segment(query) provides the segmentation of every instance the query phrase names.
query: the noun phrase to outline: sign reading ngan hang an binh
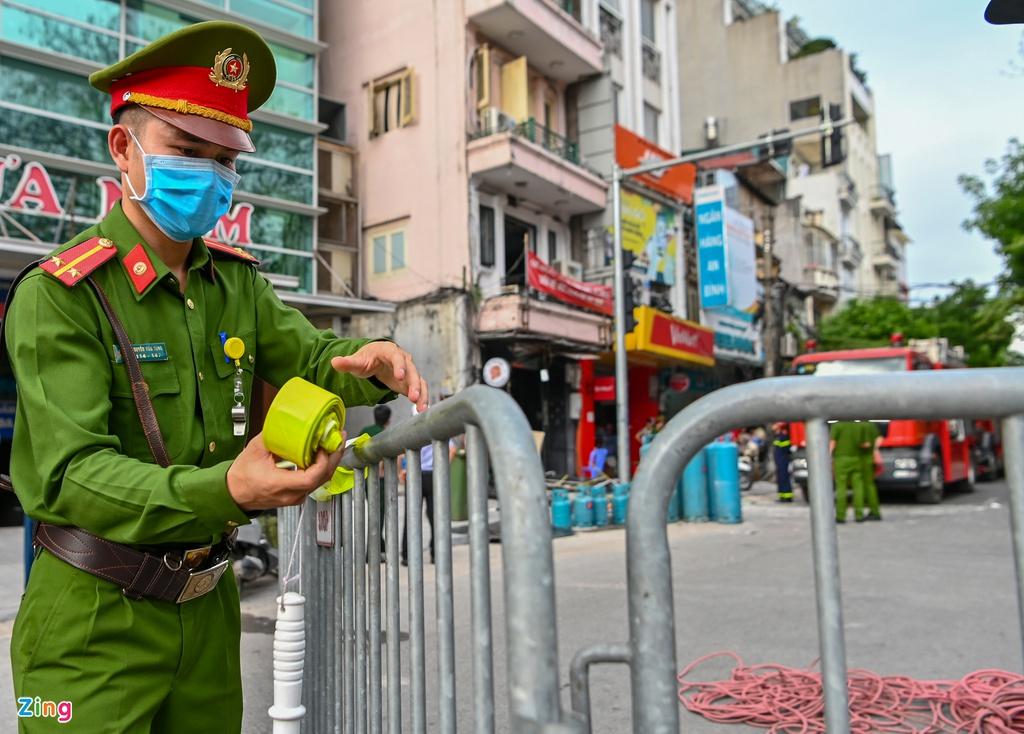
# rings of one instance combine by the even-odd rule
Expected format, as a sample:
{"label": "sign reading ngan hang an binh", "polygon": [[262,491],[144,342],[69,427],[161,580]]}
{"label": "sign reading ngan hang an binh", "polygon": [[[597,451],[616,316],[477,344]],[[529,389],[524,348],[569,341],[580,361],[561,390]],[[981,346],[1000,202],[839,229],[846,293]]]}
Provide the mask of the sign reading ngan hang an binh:
{"label": "sign reading ngan hang an binh", "polygon": [[[4,179],[8,176],[19,176],[18,181],[8,199],[0,203],[0,212],[9,211],[49,218],[60,218],[67,217],[72,221],[82,221],[86,219],[65,210],[65,206],[71,207],[71,202],[61,203],[48,170],[38,161],[22,161],[18,155],[9,155],[0,159],[0,191],[4,191]],[[227,214],[223,215],[209,234],[210,238],[235,245],[251,245],[251,226],[253,205],[244,201],[235,204]],[[89,223],[103,218],[121,197],[121,184],[112,177],[102,176],[95,179],[99,192],[99,206],[94,220],[90,218]],[[0,231],[1,235],[8,227],[4,226]],[[77,232],[67,232],[68,238]],[[0,225],[6,224],[0,218]]]}

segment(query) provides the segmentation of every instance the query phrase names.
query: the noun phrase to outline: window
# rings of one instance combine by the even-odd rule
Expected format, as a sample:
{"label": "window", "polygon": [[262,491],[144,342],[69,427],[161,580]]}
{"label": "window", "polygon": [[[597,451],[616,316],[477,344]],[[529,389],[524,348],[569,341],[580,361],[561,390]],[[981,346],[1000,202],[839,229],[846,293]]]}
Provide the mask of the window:
{"label": "window", "polygon": [[476,64],[476,81],[475,85],[476,99],[476,105],[478,110],[484,109],[490,106],[490,74],[491,70],[490,55],[490,49],[488,45],[484,44],[477,49],[475,62]]}
{"label": "window", "polygon": [[480,206],[479,211],[480,263],[481,267],[493,267],[495,264],[495,212],[492,207],[484,206]]}
{"label": "window", "polygon": [[557,236],[554,231],[548,230],[548,262],[553,263],[558,260]]}
{"label": "window", "polygon": [[657,143],[659,139],[659,123],[660,113],[658,109],[647,103],[644,103],[644,137],[653,142]]}
{"label": "window", "polygon": [[790,103],[790,120],[792,121],[804,118],[817,117],[821,114],[821,99],[819,95],[814,97],[808,98],[796,101]]}
{"label": "window", "polygon": [[406,265],[405,248],[406,231],[404,223],[401,227],[390,226],[386,229],[379,228],[371,232],[367,236],[368,247],[372,248],[372,267],[374,275],[383,275],[403,269]]}
{"label": "window", "polygon": [[370,137],[376,137],[398,128],[414,124],[414,90],[412,69],[407,69],[398,73],[374,82],[370,85],[369,124]]}
{"label": "window", "polygon": [[651,43],[655,43],[655,12],[656,0],[641,0],[641,32],[643,39]]}

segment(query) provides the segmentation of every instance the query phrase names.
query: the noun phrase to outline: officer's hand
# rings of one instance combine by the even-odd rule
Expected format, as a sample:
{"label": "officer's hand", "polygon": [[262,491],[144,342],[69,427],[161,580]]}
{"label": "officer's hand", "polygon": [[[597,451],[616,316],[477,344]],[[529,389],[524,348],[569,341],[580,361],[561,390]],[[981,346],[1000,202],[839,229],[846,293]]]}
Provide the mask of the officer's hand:
{"label": "officer's hand", "polygon": [[329,480],[340,462],[343,450],[328,454],[322,450],[318,452],[314,463],[306,469],[290,470],[276,467],[277,458],[266,449],[261,433],[253,438],[232,464],[227,473],[227,488],[232,498],[241,509],[246,511],[268,509],[300,504],[306,496]]}
{"label": "officer's hand", "polygon": [[392,342],[378,341],[367,344],[350,356],[332,358],[332,365],[337,371],[349,373],[361,378],[375,377],[392,390],[407,397],[421,411],[426,410],[428,402],[428,387],[426,381],[422,379],[413,361],[412,356]]}

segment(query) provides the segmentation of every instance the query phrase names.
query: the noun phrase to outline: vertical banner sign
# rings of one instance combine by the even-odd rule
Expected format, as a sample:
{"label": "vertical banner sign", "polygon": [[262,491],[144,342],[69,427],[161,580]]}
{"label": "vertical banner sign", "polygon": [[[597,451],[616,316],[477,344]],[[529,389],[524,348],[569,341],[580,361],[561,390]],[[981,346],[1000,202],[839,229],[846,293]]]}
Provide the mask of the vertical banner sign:
{"label": "vertical banner sign", "polygon": [[700,304],[702,308],[714,308],[729,305],[729,291],[726,248],[724,189],[720,186],[699,188],[695,193],[696,232],[700,294]]}
{"label": "vertical banner sign", "polygon": [[640,195],[624,191],[622,195],[622,238],[623,248],[635,254],[633,269],[646,283],[657,283],[669,286],[675,283],[675,269],[678,235],[680,230],[678,212],[675,208],[663,206]]}

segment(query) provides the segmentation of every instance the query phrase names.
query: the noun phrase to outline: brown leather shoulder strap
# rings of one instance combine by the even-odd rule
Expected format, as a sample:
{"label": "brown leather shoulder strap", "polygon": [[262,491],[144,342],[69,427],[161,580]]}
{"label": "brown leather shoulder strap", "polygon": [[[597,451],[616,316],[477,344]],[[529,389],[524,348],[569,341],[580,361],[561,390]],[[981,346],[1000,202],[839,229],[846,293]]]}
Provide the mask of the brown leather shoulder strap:
{"label": "brown leather shoulder strap", "polygon": [[124,326],[113,309],[105,293],[95,280],[89,276],[88,282],[96,293],[100,303],[109,320],[115,335],[130,380],[133,397],[144,433],[156,463],[163,467],[170,466],[170,461],[168,453],[138,360]]}

